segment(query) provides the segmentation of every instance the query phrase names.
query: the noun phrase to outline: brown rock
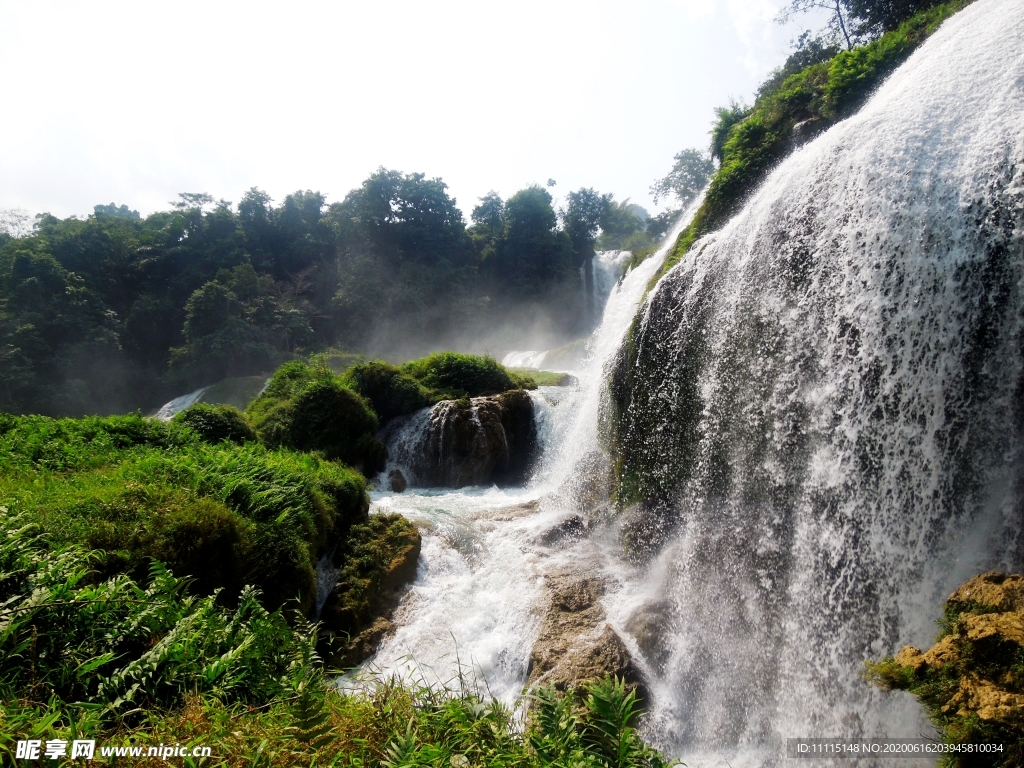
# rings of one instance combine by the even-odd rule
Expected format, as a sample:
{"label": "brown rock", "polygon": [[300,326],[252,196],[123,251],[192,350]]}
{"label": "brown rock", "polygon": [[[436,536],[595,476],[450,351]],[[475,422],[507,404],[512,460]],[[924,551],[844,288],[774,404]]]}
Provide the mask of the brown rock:
{"label": "brown rock", "polygon": [[1017,611],[1024,610],[1024,574],[1009,574],[993,571],[978,576],[965,583],[952,593],[947,602],[957,611],[967,611],[985,605],[998,612]]}
{"label": "brown rock", "polygon": [[958,717],[966,717],[975,712],[980,720],[1008,724],[1018,724],[1024,722],[1024,695],[1007,691],[988,681],[966,677],[961,679],[959,690],[942,709],[945,713],[955,712]]}
{"label": "brown rock", "polygon": [[953,663],[959,659],[958,642],[959,638],[952,635],[947,635],[922,655],[922,659],[929,668],[937,669],[946,664]]}
{"label": "brown rock", "polygon": [[1005,644],[1014,644],[1018,646],[1024,646],[1024,614],[1007,612],[995,614],[969,615],[964,615],[967,631],[967,639],[974,643],[976,651],[984,655],[989,655]]}
{"label": "brown rock", "polygon": [[528,686],[551,685],[560,690],[606,675],[618,676],[642,691],[642,678],[621,638],[607,622],[604,610],[598,601],[604,590],[603,582],[593,577],[565,573],[549,575],[547,581],[549,603],[538,638],[531,652],[528,674]]}

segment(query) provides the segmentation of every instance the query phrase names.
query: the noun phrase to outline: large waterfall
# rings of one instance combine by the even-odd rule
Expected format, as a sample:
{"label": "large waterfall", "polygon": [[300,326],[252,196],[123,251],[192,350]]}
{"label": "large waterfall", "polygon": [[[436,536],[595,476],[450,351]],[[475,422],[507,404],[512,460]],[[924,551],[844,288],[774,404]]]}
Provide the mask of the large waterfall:
{"label": "large waterfall", "polygon": [[951,19],[888,80],[857,115],[833,128],[782,163],[725,229],[706,237],[660,282],[642,312],[614,373],[609,408],[622,494],[638,502],[626,515],[625,538],[643,574],[616,596],[623,616],[647,600],[657,600],[665,617],[658,660],[648,660],[656,694],[651,728],[664,743],[687,755],[753,762],[779,755],[784,737],[917,735],[923,728],[910,698],[874,691],[859,678],[863,660],[879,658],[906,643],[928,646],[944,599],[958,583],[985,569],[1022,567],[1022,428],[1024,420],[1024,4],[1012,0],[981,0]]}
{"label": "large waterfall", "polygon": [[[860,678],[863,661],[895,652],[902,643],[929,644],[943,599],[960,581],[986,569],[1022,567],[1021,469],[1024,414],[1024,6],[1017,0],[980,0],[945,23],[879,90],[863,109],[785,159],[726,228],[699,241],[635,311],[665,249],[626,275],[612,291],[576,388],[542,388],[534,397],[543,460],[525,487],[374,493],[374,509],[402,511],[425,532],[419,574],[395,616],[398,628],[373,661],[379,668],[448,681],[469,664],[497,696],[510,699],[523,689],[547,574],[565,566],[599,574],[607,584],[602,606],[648,678],[651,710],[644,727],[655,743],[692,765],[747,766],[781,761],[787,736],[915,736],[929,731],[915,699],[873,689]],[[567,543],[547,535],[561,520],[589,514],[587,535]],[[624,509],[616,514],[594,494],[613,467]]]}

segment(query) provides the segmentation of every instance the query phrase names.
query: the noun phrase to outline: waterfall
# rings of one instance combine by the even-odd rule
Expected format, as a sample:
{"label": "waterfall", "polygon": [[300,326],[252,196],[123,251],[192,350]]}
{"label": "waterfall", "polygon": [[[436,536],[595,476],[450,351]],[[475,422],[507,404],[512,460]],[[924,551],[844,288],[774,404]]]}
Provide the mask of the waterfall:
{"label": "waterfall", "polygon": [[185,410],[192,405],[196,403],[203,394],[210,387],[202,387],[190,393],[176,398],[164,404],[152,417],[162,421],[169,421],[178,413]]}
{"label": "waterfall", "polygon": [[877,692],[859,678],[863,661],[893,653],[903,644],[930,645],[943,600],[959,582],[989,568],[1022,568],[1022,444],[1024,419],[1024,5],[1016,0],[979,0],[948,21],[878,90],[859,113],[834,127],[781,163],[729,224],[694,244],[686,258],[662,279],[638,314],[630,343],[619,351],[604,408],[622,496],[634,502],[621,520],[631,562],[621,566],[622,586],[607,598],[608,613],[624,632],[644,611],[660,616],[659,636],[634,646],[650,676],[654,704],[646,726],[655,741],[691,764],[751,765],[780,761],[787,736],[916,736],[930,731],[909,695]]}

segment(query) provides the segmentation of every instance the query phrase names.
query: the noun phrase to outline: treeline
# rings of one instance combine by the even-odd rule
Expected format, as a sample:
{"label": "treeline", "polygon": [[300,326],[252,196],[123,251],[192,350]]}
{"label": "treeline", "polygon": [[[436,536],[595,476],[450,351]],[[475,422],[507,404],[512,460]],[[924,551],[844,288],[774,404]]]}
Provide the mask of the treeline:
{"label": "treeline", "polygon": [[668,228],[665,219],[649,219],[644,209],[585,188],[571,193],[558,211],[547,188],[533,185],[504,200],[493,192],[481,199],[468,224],[441,179],[380,169],[339,202],[328,205],[321,192],[295,192],[276,205],[266,193],[253,188],[236,205],[204,194],[183,194],[171,209],[144,217],[123,205],[100,205],[85,219],[39,215],[30,230],[0,232],[0,411],[62,415],[120,412],[152,408],[176,394],[229,377],[269,372],[284,360],[328,347],[404,359],[441,347],[465,348],[499,338],[503,327],[543,329],[554,340],[567,340],[588,333],[597,317],[586,297],[595,249],[605,247],[646,248]]}

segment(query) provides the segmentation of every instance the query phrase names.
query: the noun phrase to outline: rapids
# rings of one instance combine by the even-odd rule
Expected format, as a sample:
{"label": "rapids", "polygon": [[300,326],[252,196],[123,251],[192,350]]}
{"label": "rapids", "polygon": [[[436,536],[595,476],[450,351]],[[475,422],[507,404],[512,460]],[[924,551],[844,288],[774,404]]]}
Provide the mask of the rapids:
{"label": "rapids", "polygon": [[[690,764],[743,766],[782,762],[786,737],[934,735],[910,696],[875,690],[860,678],[863,661],[895,652],[904,642],[928,646],[943,598],[961,581],[987,568],[1020,569],[1024,393],[1024,5],[1018,0],[979,0],[946,23],[852,116],[783,160],[730,224],[705,238],[643,299],[669,245],[616,282],[574,388],[543,388],[534,395],[543,458],[524,488],[373,492],[373,511],[399,511],[418,523],[425,537],[418,575],[395,615],[397,629],[370,665],[433,682],[456,680],[460,664],[506,701],[520,693],[539,622],[545,572],[567,564],[601,573],[608,586],[603,601],[609,619],[647,674],[653,701],[643,729],[656,744]],[[545,533],[580,508],[581,484],[616,459],[623,491],[638,503],[620,514],[595,509],[589,535],[570,543],[548,544]],[[647,658],[625,628],[651,604],[663,611],[659,658]],[[515,362],[543,364],[533,351]],[[692,209],[665,241],[672,243]],[[636,546],[624,554],[623,532]]]}

